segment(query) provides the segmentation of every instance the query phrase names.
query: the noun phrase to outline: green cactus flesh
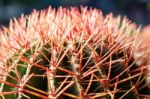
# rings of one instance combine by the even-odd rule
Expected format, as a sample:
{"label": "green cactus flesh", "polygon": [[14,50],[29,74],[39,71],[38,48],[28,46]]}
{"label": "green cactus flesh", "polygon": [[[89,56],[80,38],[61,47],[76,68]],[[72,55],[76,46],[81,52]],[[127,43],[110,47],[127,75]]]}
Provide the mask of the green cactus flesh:
{"label": "green cactus flesh", "polygon": [[[50,7],[49,9],[40,11],[41,12],[34,11],[30,16],[24,16],[17,20],[11,21],[9,28],[5,28],[1,30],[1,34],[0,49],[5,49],[1,50],[2,58],[0,61],[2,64],[0,68],[0,87],[1,95],[0,93],[2,99],[35,99],[138,99],[145,98],[149,97],[149,89],[147,85],[146,79],[147,71],[147,60],[140,57],[135,57],[135,53],[141,45],[136,44],[136,37],[138,30],[135,25],[130,23],[126,18],[122,19],[119,17],[113,17],[111,14],[104,17],[99,10],[93,9],[88,10],[85,8],[80,8],[81,12],[76,8],[67,9],[63,8],[60,8],[56,11]],[[141,63],[137,65],[137,61],[141,61]],[[130,33],[132,35],[130,38]],[[5,38],[3,41],[3,37]]]}

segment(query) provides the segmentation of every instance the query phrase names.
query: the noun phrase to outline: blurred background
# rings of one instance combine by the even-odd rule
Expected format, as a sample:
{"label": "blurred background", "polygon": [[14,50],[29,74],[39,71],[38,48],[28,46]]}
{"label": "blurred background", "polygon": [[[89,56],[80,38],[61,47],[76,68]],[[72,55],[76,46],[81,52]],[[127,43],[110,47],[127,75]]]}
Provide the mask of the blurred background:
{"label": "blurred background", "polygon": [[47,8],[50,5],[55,8],[57,8],[60,6],[68,7],[69,6],[79,6],[81,5],[90,7],[97,8],[102,10],[104,14],[108,14],[108,13],[112,12],[116,15],[126,16],[131,20],[138,24],[142,25],[143,26],[149,24],[150,24],[150,0],[0,0],[0,25],[8,26],[9,22],[9,20],[13,18],[14,17],[18,17],[22,14],[21,13],[27,14],[26,15],[31,13],[33,9],[38,9],[38,10]]}

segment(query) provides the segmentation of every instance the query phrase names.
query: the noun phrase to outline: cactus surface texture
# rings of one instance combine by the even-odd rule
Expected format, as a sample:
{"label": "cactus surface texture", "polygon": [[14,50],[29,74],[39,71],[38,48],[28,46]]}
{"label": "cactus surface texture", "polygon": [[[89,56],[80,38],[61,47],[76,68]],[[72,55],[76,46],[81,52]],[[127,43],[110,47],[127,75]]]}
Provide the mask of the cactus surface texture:
{"label": "cactus surface texture", "polygon": [[137,55],[138,51],[143,51],[142,44],[138,43],[137,36],[138,38],[139,28],[135,24],[130,22],[127,18],[116,17],[111,14],[104,16],[100,10],[94,9],[89,9],[85,7],[75,8],[77,7],[67,8],[58,8],[57,10],[50,7],[47,9],[39,11],[34,10],[31,14],[26,16],[24,15],[17,19],[15,18],[10,21],[9,27],[2,27],[0,31],[0,98],[3,99],[150,99],[149,87],[146,81],[148,63],[147,58],[143,59],[141,54]]}

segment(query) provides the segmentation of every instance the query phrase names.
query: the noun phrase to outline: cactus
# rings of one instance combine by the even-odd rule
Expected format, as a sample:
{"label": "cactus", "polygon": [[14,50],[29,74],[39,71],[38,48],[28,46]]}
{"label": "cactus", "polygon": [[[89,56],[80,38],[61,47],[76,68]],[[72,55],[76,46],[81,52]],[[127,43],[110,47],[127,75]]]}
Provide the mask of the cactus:
{"label": "cactus", "polygon": [[147,81],[146,83],[148,59],[146,58],[143,59],[141,54],[137,56],[137,52],[142,49],[142,44],[138,43],[137,36],[138,38],[139,28],[135,24],[130,22],[127,18],[116,17],[111,14],[104,16],[100,10],[94,9],[89,9],[85,7],[77,8],[74,7],[70,8],[63,8],[61,7],[56,10],[50,7],[48,9],[39,11],[34,10],[29,16],[21,15],[21,18],[11,20],[8,28],[6,27],[1,28],[0,35],[0,97],[3,99],[119,99],[140,99],[149,97],[149,89]]}

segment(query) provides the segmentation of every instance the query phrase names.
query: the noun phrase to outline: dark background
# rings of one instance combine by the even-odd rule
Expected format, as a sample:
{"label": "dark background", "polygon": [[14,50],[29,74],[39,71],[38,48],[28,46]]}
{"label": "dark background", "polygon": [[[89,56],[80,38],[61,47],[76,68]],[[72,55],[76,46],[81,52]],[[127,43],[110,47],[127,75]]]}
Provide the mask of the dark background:
{"label": "dark background", "polygon": [[44,9],[48,7],[50,5],[55,8],[57,8],[60,6],[68,7],[69,6],[81,6],[81,5],[90,7],[97,8],[102,10],[104,14],[108,14],[108,13],[112,12],[116,15],[126,16],[131,20],[138,24],[143,26],[149,24],[150,24],[150,0],[0,0],[0,25],[8,26],[9,22],[9,20],[13,18],[14,17],[18,17],[22,14],[20,13],[29,14],[30,14],[34,8],[40,10],[40,9]]}

